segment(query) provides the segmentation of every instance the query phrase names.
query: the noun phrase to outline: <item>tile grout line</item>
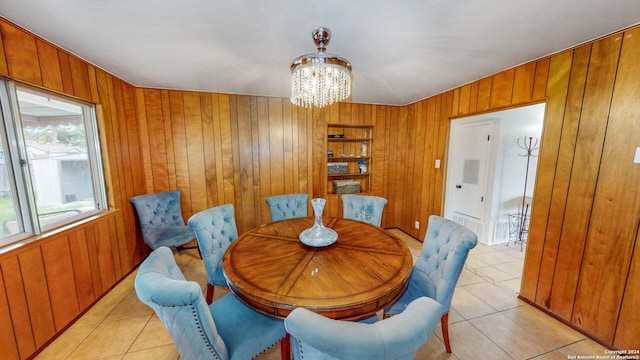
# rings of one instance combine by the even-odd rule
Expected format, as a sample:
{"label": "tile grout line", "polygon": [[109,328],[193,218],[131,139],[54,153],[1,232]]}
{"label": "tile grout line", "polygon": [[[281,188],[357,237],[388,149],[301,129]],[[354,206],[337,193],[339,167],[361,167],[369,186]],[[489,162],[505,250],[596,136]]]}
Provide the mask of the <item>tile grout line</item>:
{"label": "tile grout line", "polygon": [[[95,331],[103,324],[104,324],[109,315],[113,313],[118,306],[123,303],[126,297],[130,292],[130,291],[123,295],[117,303],[100,321],[96,323],[92,330],[79,342],[77,344],[73,349],[67,356],[65,359],[70,359],[73,355],[83,343],[88,340]],[[106,295],[102,297],[101,301],[111,294],[115,287],[111,289]],[[92,310],[97,304],[97,303],[92,306]]]}
{"label": "tile grout line", "polygon": [[[477,268],[471,268],[466,264],[465,263],[464,268],[480,278],[484,279],[489,283],[507,291],[509,294],[513,294],[517,296],[519,293],[514,291],[510,288],[500,282],[496,283],[496,281],[493,277],[481,274],[478,273]],[[512,280],[514,279],[510,279],[508,280]]]}

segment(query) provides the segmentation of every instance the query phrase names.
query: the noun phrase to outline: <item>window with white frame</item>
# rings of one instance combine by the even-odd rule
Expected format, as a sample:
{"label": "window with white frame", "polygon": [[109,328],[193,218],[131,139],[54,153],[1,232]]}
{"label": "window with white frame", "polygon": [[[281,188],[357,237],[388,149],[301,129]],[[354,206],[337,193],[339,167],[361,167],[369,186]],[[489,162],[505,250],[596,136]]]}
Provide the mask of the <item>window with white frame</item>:
{"label": "window with white frame", "polygon": [[0,108],[3,122],[0,131],[0,235],[0,246],[8,244],[87,217],[107,208],[94,106],[83,102],[6,81],[0,81]]}

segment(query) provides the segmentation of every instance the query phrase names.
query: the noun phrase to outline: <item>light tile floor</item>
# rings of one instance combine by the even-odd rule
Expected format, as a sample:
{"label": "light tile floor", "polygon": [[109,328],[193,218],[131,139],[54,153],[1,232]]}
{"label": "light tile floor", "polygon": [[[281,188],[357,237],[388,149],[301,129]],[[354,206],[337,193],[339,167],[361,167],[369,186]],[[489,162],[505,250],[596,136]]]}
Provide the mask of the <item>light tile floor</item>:
{"label": "light tile floor", "polygon": [[[453,354],[446,353],[439,327],[420,350],[415,359],[533,359],[540,360],[563,359],[580,355],[587,356],[604,355],[605,348],[517,298],[522,270],[524,255],[519,246],[491,245],[478,244],[470,253],[455,292],[449,317],[450,324],[449,329]],[[138,300],[133,287],[134,271],[105,296],[92,308],[37,356],[36,360],[74,359],[89,360],[99,359],[140,360],[177,360],[179,356],[170,336],[152,310]],[[187,250],[176,254],[176,259],[187,279],[199,282],[204,289],[206,278],[204,267],[195,250]],[[408,244],[415,257],[420,251],[421,243],[398,230],[391,230]],[[280,346],[276,345],[260,356],[259,360],[280,360]],[[217,287],[215,291],[216,297],[227,294],[227,288]]]}

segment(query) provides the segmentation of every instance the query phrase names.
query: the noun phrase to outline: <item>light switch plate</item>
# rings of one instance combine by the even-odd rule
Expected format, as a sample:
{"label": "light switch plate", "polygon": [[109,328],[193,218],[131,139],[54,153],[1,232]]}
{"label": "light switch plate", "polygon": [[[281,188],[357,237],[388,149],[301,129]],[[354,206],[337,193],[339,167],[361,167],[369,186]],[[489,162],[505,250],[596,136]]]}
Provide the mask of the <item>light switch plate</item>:
{"label": "light switch plate", "polygon": [[640,163],[640,147],[636,147],[635,151],[634,162],[635,163]]}
{"label": "light switch plate", "polygon": [[[435,168],[440,168],[440,159],[436,159],[435,162]],[[636,155],[637,157],[637,153],[636,151]]]}

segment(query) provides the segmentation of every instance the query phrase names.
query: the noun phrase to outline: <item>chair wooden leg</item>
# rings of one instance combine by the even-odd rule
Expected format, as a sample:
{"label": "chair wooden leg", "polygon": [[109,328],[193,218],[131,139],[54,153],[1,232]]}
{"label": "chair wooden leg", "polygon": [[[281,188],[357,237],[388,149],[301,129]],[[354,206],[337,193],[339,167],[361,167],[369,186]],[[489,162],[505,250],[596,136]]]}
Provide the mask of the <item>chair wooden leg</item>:
{"label": "chair wooden leg", "polygon": [[212,284],[208,283],[207,282],[205,301],[206,299],[207,304],[211,304],[212,302],[214,291],[214,287]]}
{"label": "chair wooden leg", "polygon": [[179,251],[182,250],[193,249],[197,249],[198,251],[199,258],[202,259],[201,251],[200,250],[199,245],[196,241],[194,246],[188,246],[182,245],[175,248]]}
{"label": "chair wooden leg", "polygon": [[442,315],[441,320],[441,326],[443,337],[444,342],[447,353],[451,353],[451,349],[449,337],[448,326],[448,313],[446,313]]}
{"label": "chair wooden leg", "polygon": [[281,339],[280,343],[281,347],[281,359],[284,360],[292,360],[290,338],[290,334],[287,333],[285,337]]}

